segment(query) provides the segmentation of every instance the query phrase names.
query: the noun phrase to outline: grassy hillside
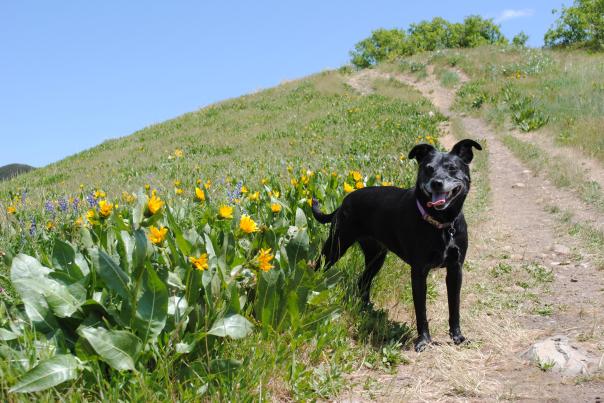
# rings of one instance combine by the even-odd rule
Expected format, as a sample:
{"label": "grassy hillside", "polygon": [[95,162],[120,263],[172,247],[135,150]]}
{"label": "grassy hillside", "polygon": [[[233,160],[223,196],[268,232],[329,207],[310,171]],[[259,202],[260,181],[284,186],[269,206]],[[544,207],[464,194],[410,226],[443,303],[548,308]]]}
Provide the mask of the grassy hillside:
{"label": "grassy hillside", "polygon": [[[41,380],[29,381],[50,365],[63,367],[70,381],[34,395],[36,399],[79,398],[118,400],[197,399],[201,396],[227,400],[275,398],[298,399],[335,396],[344,384],[343,376],[362,355],[386,371],[404,360],[399,346],[407,342],[407,325],[388,322],[385,312],[361,313],[353,296],[357,272],[363,264],[358,252],[349,254],[339,266],[351,269],[314,273],[307,265],[316,255],[327,230],[310,219],[309,196],[319,197],[327,211],[334,208],[350,188],[391,183],[407,186],[413,184],[415,164],[403,158],[416,141],[437,141],[437,126],[444,118],[414,90],[396,83],[377,82],[375,95],[359,96],[345,84],[346,73],[327,72],[254,94],[230,100],[103,144],[0,185],[3,263],[0,268],[1,293],[0,322],[3,332],[0,395],[4,399],[30,400],[31,395],[7,392],[38,390]],[[400,281],[402,262],[390,258],[381,279],[384,296],[404,297],[410,310],[410,288]],[[112,344],[99,346],[103,339],[121,346],[120,360],[111,355]],[[165,205],[156,210],[151,208],[153,197],[159,197]],[[30,328],[22,304],[36,320]],[[155,305],[160,311],[143,309]],[[51,268],[50,274],[37,263]]]}
{"label": "grassy hillside", "polygon": [[501,129],[507,122],[525,132],[542,128],[557,144],[575,147],[585,154],[604,161],[604,137],[601,129],[604,125],[604,87],[601,80],[604,75],[604,55],[575,51],[557,51],[508,47],[481,47],[467,50],[448,50],[415,56],[405,61],[405,68],[421,72],[429,62],[441,67],[442,80],[456,80],[450,68],[460,69],[468,75],[471,81],[465,84],[458,95],[458,106],[466,111],[479,113]]}

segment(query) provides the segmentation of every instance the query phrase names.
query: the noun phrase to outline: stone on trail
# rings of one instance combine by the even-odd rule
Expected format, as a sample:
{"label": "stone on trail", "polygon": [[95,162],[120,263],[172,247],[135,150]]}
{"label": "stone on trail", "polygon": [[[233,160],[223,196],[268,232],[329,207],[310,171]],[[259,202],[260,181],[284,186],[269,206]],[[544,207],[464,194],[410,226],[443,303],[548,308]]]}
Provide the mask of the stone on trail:
{"label": "stone on trail", "polygon": [[568,337],[561,335],[556,335],[545,339],[532,345],[522,356],[524,358],[534,362],[538,365],[543,365],[552,364],[551,370],[559,373],[565,376],[570,376],[587,375],[592,367],[597,365],[596,361],[588,357],[586,353],[574,346],[570,345]]}
{"label": "stone on trail", "polygon": [[559,244],[554,244],[551,248],[552,251],[558,254],[563,255],[567,255],[571,253],[571,249],[567,246]]}

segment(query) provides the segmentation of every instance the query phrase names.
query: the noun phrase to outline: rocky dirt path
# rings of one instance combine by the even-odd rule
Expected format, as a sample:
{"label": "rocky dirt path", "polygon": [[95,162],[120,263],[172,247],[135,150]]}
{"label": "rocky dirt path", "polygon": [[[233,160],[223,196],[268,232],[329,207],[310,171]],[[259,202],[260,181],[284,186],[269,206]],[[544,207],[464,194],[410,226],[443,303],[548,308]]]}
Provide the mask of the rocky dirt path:
{"label": "rocky dirt path", "polygon": [[[485,141],[488,147],[488,176],[491,190],[488,210],[481,215],[481,221],[470,228],[471,242],[469,257],[471,267],[466,270],[463,289],[462,315],[464,334],[476,342],[461,348],[445,344],[434,347],[422,354],[408,353],[411,363],[400,367],[394,375],[377,375],[370,370],[360,369],[353,374],[353,379],[375,378],[380,388],[371,394],[358,386],[342,396],[342,400],[419,401],[478,401],[498,399],[569,401],[595,401],[596,397],[604,398],[604,378],[601,371],[604,348],[604,272],[597,267],[602,251],[590,252],[577,238],[570,235],[548,208],[555,208],[573,212],[574,220],[598,226],[604,224],[604,216],[570,192],[558,189],[545,178],[534,174],[517,159],[501,141],[498,135],[481,119],[457,113],[451,109],[456,91],[441,86],[429,67],[427,79],[419,81],[408,75],[367,70],[361,72],[349,80],[349,85],[363,94],[371,93],[371,80],[378,78],[395,78],[417,89],[444,114],[459,121],[469,137]],[[551,370],[543,371],[520,356],[535,342],[551,334],[569,336],[570,343],[585,351],[594,360],[589,377],[564,377]],[[440,298],[429,309],[429,316],[436,329],[435,334],[446,334],[446,294],[442,272],[436,280]],[[528,273],[535,279],[535,273],[548,277],[541,286],[528,292],[521,280]],[[395,306],[387,307],[393,319],[414,323],[413,313]],[[494,266],[511,273],[492,276]],[[443,139],[450,145],[454,140],[448,135]]]}

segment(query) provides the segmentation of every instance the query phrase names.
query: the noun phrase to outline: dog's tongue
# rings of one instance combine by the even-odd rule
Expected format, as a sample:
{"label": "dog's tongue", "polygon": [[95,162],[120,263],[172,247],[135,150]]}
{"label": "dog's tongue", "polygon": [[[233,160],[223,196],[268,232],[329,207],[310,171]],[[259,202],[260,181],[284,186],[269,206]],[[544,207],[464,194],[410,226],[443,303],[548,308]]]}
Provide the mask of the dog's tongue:
{"label": "dog's tongue", "polygon": [[445,204],[446,202],[446,193],[439,193],[436,192],[432,193],[432,200],[427,203],[427,207],[441,206]]}

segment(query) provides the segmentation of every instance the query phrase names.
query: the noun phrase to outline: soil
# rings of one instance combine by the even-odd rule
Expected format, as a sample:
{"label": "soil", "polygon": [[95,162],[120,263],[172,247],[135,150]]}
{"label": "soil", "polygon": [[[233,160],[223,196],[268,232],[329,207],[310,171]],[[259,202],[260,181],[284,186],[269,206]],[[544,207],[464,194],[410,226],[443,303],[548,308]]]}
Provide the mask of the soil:
{"label": "soil", "polygon": [[[420,80],[401,73],[386,73],[375,70],[364,70],[351,77],[348,84],[362,94],[371,93],[371,80],[378,78],[394,78],[417,89],[445,115],[459,120],[470,137],[487,143],[490,202],[487,210],[469,230],[471,239],[468,257],[473,269],[466,270],[462,290],[462,329],[471,342],[463,347],[449,344],[446,334],[447,309],[443,273],[437,274],[439,298],[428,308],[434,336],[441,343],[422,353],[404,351],[411,364],[399,366],[394,375],[363,368],[350,375],[355,385],[338,398],[344,401],[465,401],[517,400],[574,402],[604,400],[604,377],[601,372],[604,355],[604,273],[598,266],[603,252],[590,250],[579,239],[568,234],[568,230],[551,211],[551,206],[574,212],[572,220],[604,229],[604,214],[581,200],[571,191],[557,188],[547,179],[532,172],[508,150],[494,130],[482,119],[457,112],[452,107],[456,89],[442,88],[429,65],[427,78]],[[514,283],[503,286],[488,271],[502,260],[517,268],[535,264],[553,271],[553,281],[542,288],[536,303],[553,308],[550,315],[535,314],[535,302],[528,302],[501,309],[467,309],[481,303],[476,288],[491,290],[505,299],[517,297],[521,300],[527,292]],[[588,377],[565,378],[552,371],[543,371],[520,357],[536,341],[555,334],[567,335],[572,344],[579,347],[599,363]],[[587,174],[599,183],[604,177],[604,169],[594,161],[582,158],[573,150],[576,161],[583,161]],[[414,323],[413,313],[394,305],[388,308],[392,319]],[[447,149],[457,141],[444,126],[445,135],[439,139]],[[566,152],[549,141],[543,148],[554,156]],[[375,381],[375,387],[363,388],[369,378]],[[461,83],[468,79],[461,74]]]}

